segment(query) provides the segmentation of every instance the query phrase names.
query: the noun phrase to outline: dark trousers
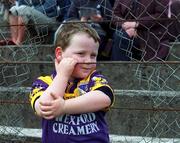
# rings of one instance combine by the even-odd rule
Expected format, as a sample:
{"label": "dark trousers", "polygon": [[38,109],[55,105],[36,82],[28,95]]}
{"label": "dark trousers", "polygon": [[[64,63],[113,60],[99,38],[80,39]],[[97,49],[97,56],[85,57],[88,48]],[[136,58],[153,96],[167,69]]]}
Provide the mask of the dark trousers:
{"label": "dark trousers", "polygon": [[117,29],[113,36],[113,43],[111,56],[111,60],[116,61],[129,61],[133,59],[137,59],[137,60],[141,59],[141,53],[139,49],[138,51],[139,45],[139,43],[137,39],[135,38],[130,38],[128,34],[122,29],[119,29],[118,31]]}
{"label": "dark trousers", "polygon": [[169,22],[170,24],[168,28],[169,36],[170,41],[174,42],[175,40],[179,40],[180,42],[180,1],[177,1],[173,2],[171,6],[172,18],[173,18],[177,19]]}

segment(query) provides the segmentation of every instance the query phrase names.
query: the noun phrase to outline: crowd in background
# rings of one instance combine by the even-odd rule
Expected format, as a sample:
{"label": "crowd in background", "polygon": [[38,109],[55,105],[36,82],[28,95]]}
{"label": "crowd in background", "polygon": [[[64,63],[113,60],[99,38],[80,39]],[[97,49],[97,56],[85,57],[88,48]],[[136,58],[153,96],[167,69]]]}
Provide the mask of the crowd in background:
{"label": "crowd in background", "polygon": [[[169,55],[170,47],[170,42],[177,41],[180,32],[179,25],[180,25],[179,18],[180,1],[178,0],[103,0],[16,0],[5,1],[1,0],[5,5],[12,4],[8,7],[9,11],[8,21],[11,28],[11,37],[5,41],[0,41],[0,45],[19,45],[23,44],[25,31],[29,23],[34,24],[33,28],[37,35],[43,34],[43,31],[55,31],[57,27],[49,23],[59,22],[60,23],[72,20],[79,20],[83,22],[88,22],[98,33],[101,39],[98,60],[128,61],[133,60],[148,61],[167,60]],[[47,23],[47,26],[43,26],[39,23]]]}

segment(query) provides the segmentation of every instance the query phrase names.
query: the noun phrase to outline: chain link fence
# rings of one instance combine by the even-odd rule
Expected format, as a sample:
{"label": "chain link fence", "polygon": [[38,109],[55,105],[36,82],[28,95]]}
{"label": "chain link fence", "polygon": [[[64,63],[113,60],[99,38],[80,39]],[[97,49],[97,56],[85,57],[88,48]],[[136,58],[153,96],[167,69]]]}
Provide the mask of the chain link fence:
{"label": "chain link fence", "polygon": [[[180,96],[180,55],[178,37],[173,35],[168,31],[172,24],[179,21],[178,16],[180,15],[172,15],[171,18],[157,17],[150,15],[148,6],[155,3],[165,10],[169,10],[169,4],[164,5],[159,1],[151,0],[149,4],[145,5],[139,1],[137,3],[151,19],[142,19],[140,15],[132,15],[131,11],[127,11],[124,19],[117,17],[117,19],[105,20],[102,22],[110,24],[109,28],[114,30],[114,31],[119,37],[121,32],[117,22],[121,22],[129,21],[125,17],[130,15],[136,17],[135,21],[140,23],[150,21],[164,28],[163,32],[173,37],[174,41],[167,44],[169,48],[168,57],[167,59],[156,61],[150,59],[144,61],[144,56],[138,60],[132,58],[132,47],[131,45],[134,39],[133,37],[127,45],[130,46],[126,49],[125,53],[132,61],[114,61],[97,62],[98,68],[102,73],[108,77],[110,82],[115,90],[116,100],[114,107],[108,112],[107,119],[110,130],[112,142],[127,143],[176,143],[180,142],[180,106],[179,108]],[[0,131],[0,142],[4,143],[9,142],[40,142],[40,121],[34,114],[30,107],[28,99],[28,93],[33,79],[42,74],[50,73],[53,66],[53,61],[54,57],[53,52],[53,45],[44,45],[44,41],[48,39],[48,32],[41,35],[32,36],[30,32],[27,29],[26,38],[24,45],[18,46],[14,46],[8,45],[4,46],[0,46]],[[145,53],[147,48],[153,49],[154,56],[158,55],[158,48],[154,49],[149,43],[149,39],[144,37],[143,33],[140,34],[136,36],[143,41],[143,48],[140,52]],[[9,25],[2,20],[0,31],[0,36],[2,40],[6,40],[9,35]],[[145,29],[145,31],[150,33],[159,43],[163,39],[151,31],[153,24],[150,26],[142,25]],[[0,13],[2,19],[4,15],[4,6],[1,2],[1,8]],[[113,17],[116,13],[111,9],[107,9],[105,6],[105,9],[111,12]],[[122,0],[121,7],[125,6],[125,4]],[[169,21],[165,27],[164,23],[165,21]],[[120,43],[117,48],[121,48]],[[31,129],[35,129],[31,133]],[[44,23],[39,25],[44,25]],[[105,0],[100,1],[104,2]]]}

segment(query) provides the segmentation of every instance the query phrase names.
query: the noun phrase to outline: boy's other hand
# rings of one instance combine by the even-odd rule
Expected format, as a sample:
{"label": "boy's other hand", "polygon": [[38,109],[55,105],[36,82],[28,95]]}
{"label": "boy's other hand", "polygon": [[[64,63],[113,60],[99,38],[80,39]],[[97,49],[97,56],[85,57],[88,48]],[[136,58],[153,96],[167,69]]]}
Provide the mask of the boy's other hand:
{"label": "boy's other hand", "polygon": [[63,114],[64,112],[64,108],[65,100],[63,98],[52,93],[50,93],[50,97],[51,96],[53,100],[49,101],[42,101],[40,100],[39,102],[40,106],[39,104],[40,112],[41,116],[46,119],[52,119]]}

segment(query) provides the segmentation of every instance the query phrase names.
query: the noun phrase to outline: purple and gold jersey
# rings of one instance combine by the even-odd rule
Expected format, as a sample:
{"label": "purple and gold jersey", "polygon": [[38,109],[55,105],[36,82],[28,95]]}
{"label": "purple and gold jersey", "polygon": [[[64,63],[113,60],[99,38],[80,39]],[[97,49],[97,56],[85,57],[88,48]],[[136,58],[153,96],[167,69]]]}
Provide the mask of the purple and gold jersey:
{"label": "purple and gold jersey", "polygon": [[[107,109],[103,109],[100,111],[90,113],[76,114],[65,114],[50,120],[42,119],[42,143],[109,143],[109,137],[108,128],[106,122],[104,118]],[[110,97],[112,104],[114,101],[113,91],[112,89],[108,84],[107,80],[102,75],[95,71],[94,71],[86,78],[81,80],[77,79],[73,83],[69,82],[65,92],[64,99],[67,100],[71,98],[75,98],[93,90],[99,90],[103,92],[108,96]],[[34,104],[37,99],[42,95],[43,91],[47,89],[47,88],[51,83],[56,74],[57,73],[55,73],[50,76],[40,77],[33,83],[32,87],[32,91],[30,95],[30,99],[32,107],[34,108]]]}

